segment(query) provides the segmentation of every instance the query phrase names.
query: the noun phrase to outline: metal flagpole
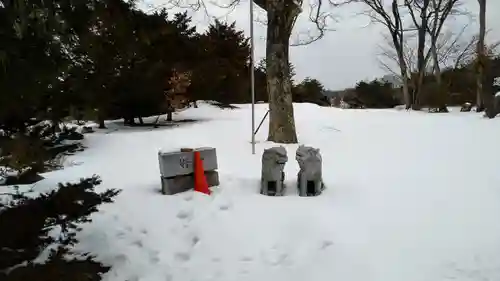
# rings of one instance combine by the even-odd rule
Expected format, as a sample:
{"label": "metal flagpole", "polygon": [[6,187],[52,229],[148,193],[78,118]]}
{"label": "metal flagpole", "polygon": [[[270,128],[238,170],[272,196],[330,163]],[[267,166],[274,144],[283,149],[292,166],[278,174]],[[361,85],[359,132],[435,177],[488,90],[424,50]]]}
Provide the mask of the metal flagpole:
{"label": "metal flagpole", "polygon": [[252,140],[251,138],[252,146],[252,154],[255,154],[255,89],[254,56],[254,21],[253,4],[253,0],[249,0],[250,4],[249,3],[250,23],[250,44],[251,50],[250,73],[250,79],[252,103],[251,111],[252,125]]}

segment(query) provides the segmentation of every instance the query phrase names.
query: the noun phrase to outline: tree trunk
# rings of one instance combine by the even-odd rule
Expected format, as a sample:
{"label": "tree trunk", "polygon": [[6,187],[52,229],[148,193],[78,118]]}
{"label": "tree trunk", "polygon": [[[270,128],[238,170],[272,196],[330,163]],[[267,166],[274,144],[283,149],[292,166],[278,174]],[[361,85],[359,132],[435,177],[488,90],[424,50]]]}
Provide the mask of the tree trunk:
{"label": "tree trunk", "polygon": [[140,116],[137,118],[139,119],[139,123],[142,125],[144,125],[144,121],[142,117]]}
{"label": "tree trunk", "polygon": [[482,95],[483,90],[482,79],[481,79],[483,71],[480,65],[479,58],[478,59],[477,73],[476,82],[476,112],[481,112],[485,110],[484,105]]}
{"label": "tree trunk", "polygon": [[169,122],[173,121],[173,112],[172,110],[168,110],[167,113],[167,121]]}
{"label": "tree trunk", "polygon": [[486,61],[485,46],[486,24],[486,0],[478,0],[479,4],[479,27],[480,25],[479,36],[477,46],[477,70],[476,83],[477,89],[476,98],[476,111],[479,112],[484,111],[486,106],[487,114],[492,119],[491,114],[488,114],[491,110],[492,104],[492,96],[486,92],[484,88],[485,66]]}
{"label": "tree trunk", "polygon": [[406,109],[410,109],[412,105],[412,98],[411,98],[408,86],[408,72],[407,74],[408,67],[404,58],[404,50],[403,46],[404,40],[403,23],[400,15],[398,2],[397,0],[393,0],[391,5],[391,9],[394,19],[394,24],[388,24],[389,29],[396,53],[398,57],[398,61],[400,69],[403,86],[403,94],[405,102]]}
{"label": "tree trunk", "polygon": [[406,63],[402,54],[400,55],[399,56],[399,61],[401,73],[401,77],[403,85],[402,86],[403,90],[403,94],[405,105],[405,107],[407,110],[411,108],[413,103],[412,102],[412,98],[410,94],[409,89],[407,73]]}
{"label": "tree trunk", "polygon": [[99,118],[99,127],[97,128],[102,129],[106,129],[105,123],[104,120],[105,119]]}
{"label": "tree trunk", "polygon": [[418,79],[415,88],[413,92],[413,97],[412,104],[418,104],[418,101],[421,94],[422,88],[424,81],[425,73],[427,62],[425,54],[425,49],[427,30],[428,22],[427,11],[429,4],[430,0],[424,0],[422,6],[420,17],[421,21],[418,27],[418,42],[417,57]]}
{"label": "tree trunk", "polygon": [[99,127],[97,128],[102,129],[106,129],[106,127],[104,117],[104,113],[103,115],[102,110],[98,109],[97,116]]}
{"label": "tree trunk", "polygon": [[449,112],[447,108],[447,97],[448,93],[447,92],[448,90],[444,87],[443,86],[440,66],[439,65],[438,51],[436,46],[437,42],[437,38],[432,38],[431,46],[431,50],[434,63],[434,74],[436,79],[437,87],[437,101],[436,105],[438,110],[438,112]]}
{"label": "tree trunk", "polygon": [[293,5],[292,1],[282,0],[267,1],[266,7],[268,20],[267,31],[266,59],[267,87],[269,98],[269,126],[268,141],[272,141],[278,143],[298,143],[296,132],[292,96],[292,86],[290,74],[289,59],[289,41],[295,18],[300,11],[299,7]]}
{"label": "tree trunk", "polygon": [[158,115],[154,123],[153,124],[153,128],[158,128],[158,123],[161,116],[162,115]]}
{"label": "tree trunk", "polygon": [[52,132],[54,135],[59,132],[61,131],[60,124],[57,120],[52,120]]}
{"label": "tree trunk", "polygon": [[479,19],[480,25],[479,36],[477,46],[477,60],[476,89],[476,111],[480,112],[484,110],[484,98],[483,100],[484,94],[483,86],[484,72],[484,66],[485,48],[484,44],[485,38],[485,18],[486,4],[486,0],[478,0],[479,4]]}
{"label": "tree trunk", "polygon": [[408,110],[412,107],[413,101],[411,94],[410,96],[408,81],[407,65],[405,60],[403,51],[402,38],[399,38],[395,32],[392,35],[393,43],[396,50],[396,53],[398,57],[398,61],[400,69],[401,77],[402,80],[403,96],[405,104],[405,108]]}

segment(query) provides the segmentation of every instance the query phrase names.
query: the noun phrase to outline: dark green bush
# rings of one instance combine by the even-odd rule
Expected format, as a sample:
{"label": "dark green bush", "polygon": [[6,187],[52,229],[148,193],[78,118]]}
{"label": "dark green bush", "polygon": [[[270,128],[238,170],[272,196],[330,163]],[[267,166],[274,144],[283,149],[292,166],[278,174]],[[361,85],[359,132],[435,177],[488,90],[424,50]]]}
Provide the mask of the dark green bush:
{"label": "dark green bush", "polygon": [[[93,189],[102,182],[96,175],[86,179],[82,179],[77,183],[60,184],[56,190],[31,198],[17,191],[11,194],[2,194],[8,198],[8,203],[0,203],[0,279],[5,280],[95,280],[100,280],[99,274],[107,271],[109,268],[94,261],[91,256],[84,260],[68,260],[65,256],[76,242],[75,236],[79,229],[78,225],[83,223],[90,222],[89,216],[93,213],[98,211],[98,206],[104,203],[111,203],[113,198],[120,192],[113,189],[98,193]],[[32,262],[49,246],[51,247],[50,256],[46,264],[36,264]],[[61,231],[56,238],[48,234],[53,230]]]}

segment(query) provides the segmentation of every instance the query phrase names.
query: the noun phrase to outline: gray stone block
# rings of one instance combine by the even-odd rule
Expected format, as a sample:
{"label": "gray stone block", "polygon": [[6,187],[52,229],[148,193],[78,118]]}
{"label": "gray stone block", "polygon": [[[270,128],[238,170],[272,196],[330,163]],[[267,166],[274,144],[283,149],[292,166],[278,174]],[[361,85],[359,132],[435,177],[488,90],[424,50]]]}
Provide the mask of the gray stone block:
{"label": "gray stone block", "polygon": [[287,153],[286,149],[282,146],[278,147],[275,147],[264,150],[262,157],[261,189],[260,193],[264,195],[275,196],[280,196],[284,195],[285,188],[284,181],[285,176],[283,171],[285,165],[288,160]]}
{"label": "gray stone block", "polygon": [[[174,177],[166,178],[161,176],[162,188],[162,193],[166,195],[171,195],[190,190],[194,189],[194,174],[188,175],[182,175]],[[217,171],[205,171],[205,176],[206,176],[209,187],[218,186],[219,184],[219,177]]]}
{"label": "gray stone block", "polygon": [[[194,173],[194,153],[192,152],[172,151],[174,152],[161,152],[161,150],[158,154],[160,171],[161,176],[166,178],[170,178],[175,176],[188,175]],[[202,148],[196,148],[195,151],[199,151],[203,164],[205,171],[212,171],[218,168],[216,152],[215,148],[206,147]]]}
{"label": "gray stone block", "polygon": [[315,196],[320,195],[324,188],[324,185],[322,179],[322,159],[318,149],[311,147],[300,145],[296,152],[296,159],[299,165],[300,169],[298,175],[297,184],[299,196]]}

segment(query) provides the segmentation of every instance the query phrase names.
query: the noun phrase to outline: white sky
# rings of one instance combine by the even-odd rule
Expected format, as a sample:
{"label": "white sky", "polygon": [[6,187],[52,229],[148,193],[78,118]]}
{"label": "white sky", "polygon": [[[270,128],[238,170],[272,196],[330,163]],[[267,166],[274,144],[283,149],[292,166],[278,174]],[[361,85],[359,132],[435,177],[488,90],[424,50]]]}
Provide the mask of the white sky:
{"label": "white sky", "polygon": [[[377,63],[377,55],[380,51],[378,44],[382,43],[382,35],[385,31],[382,25],[369,24],[368,18],[359,14],[363,7],[358,4],[329,10],[338,17],[338,22],[329,25],[336,30],[331,31],[321,40],[306,46],[292,47],[290,53],[291,60],[295,67],[297,75],[295,80],[299,81],[306,77],[318,78],[327,88],[334,90],[350,87],[361,80],[379,77],[388,73]],[[209,4],[211,2],[228,3],[230,0],[205,0],[209,7],[209,15],[230,22],[236,21],[237,27],[249,37],[249,0],[242,0],[241,4],[227,15],[228,11]],[[488,0],[487,9],[487,27],[489,31],[487,41],[495,41],[500,39],[500,0]],[[255,50],[256,60],[260,60],[265,54],[265,38],[266,30],[264,25],[260,23],[265,21],[265,13],[254,4],[255,18]],[[298,36],[314,28],[308,20],[308,12],[306,9],[296,24],[292,41],[297,41]],[[475,17],[469,25],[470,35],[478,31],[477,20],[478,4],[476,0],[464,0],[466,9]],[[211,20],[204,12],[200,11],[191,14],[199,30],[206,28]],[[139,7],[150,7],[145,10],[167,4],[169,0],[143,0]],[[449,28],[461,29],[462,24],[471,21],[467,18],[449,19]],[[305,3],[316,0],[304,0]],[[187,0],[191,3],[196,0]]]}

